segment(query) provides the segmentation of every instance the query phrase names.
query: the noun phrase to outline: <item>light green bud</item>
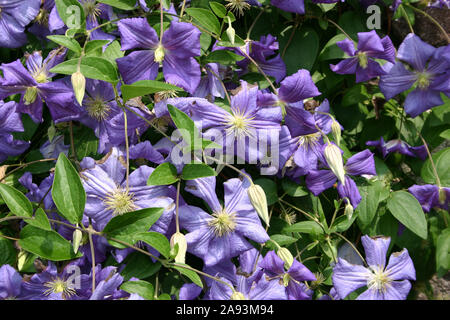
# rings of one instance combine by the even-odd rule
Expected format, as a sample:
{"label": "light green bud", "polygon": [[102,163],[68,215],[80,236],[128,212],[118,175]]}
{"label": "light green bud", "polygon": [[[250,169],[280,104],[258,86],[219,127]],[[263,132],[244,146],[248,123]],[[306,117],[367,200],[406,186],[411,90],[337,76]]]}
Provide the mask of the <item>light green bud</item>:
{"label": "light green bud", "polygon": [[345,185],[345,172],[344,168],[342,155],[339,148],[335,145],[331,143],[328,143],[326,147],[325,146],[324,155],[326,160],[330,168],[335,175],[342,184],[343,185]]}
{"label": "light green bud", "polygon": [[74,92],[77,101],[81,106],[85,93],[86,80],[83,74],[79,71],[76,72],[71,75],[71,80]]}
{"label": "light green bud", "polygon": [[187,248],[187,242],[185,237],[182,233],[178,232],[177,232],[171,237],[170,242],[170,243],[172,250],[177,244],[178,246],[178,250],[177,254],[175,258],[175,262],[180,263],[185,263],[185,259]]}
{"label": "light green bud", "polygon": [[269,218],[267,200],[266,195],[264,191],[261,186],[254,184],[253,184],[248,188],[247,192],[251,202],[258,214],[261,218],[266,224],[268,227],[269,225]]}

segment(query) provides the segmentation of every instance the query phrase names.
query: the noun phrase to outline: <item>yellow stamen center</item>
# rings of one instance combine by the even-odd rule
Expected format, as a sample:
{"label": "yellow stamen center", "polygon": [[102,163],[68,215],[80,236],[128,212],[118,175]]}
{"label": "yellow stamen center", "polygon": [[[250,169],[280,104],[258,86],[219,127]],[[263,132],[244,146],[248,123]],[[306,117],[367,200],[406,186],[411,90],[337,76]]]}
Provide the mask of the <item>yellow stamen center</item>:
{"label": "yellow stamen center", "polygon": [[249,117],[244,115],[239,112],[234,113],[233,111],[233,113],[228,120],[229,121],[225,124],[229,127],[226,130],[227,135],[233,134],[237,137],[240,138],[248,136],[253,136],[253,134],[251,130],[251,123],[254,118],[255,117]]}
{"label": "yellow stamen center", "polygon": [[314,133],[306,135],[300,136],[298,142],[299,146],[303,147],[306,149],[308,149],[316,145],[317,145],[318,142],[321,136],[322,135],[318,132],[316,133]]}
{"label": "yellow stamen center", "polygon": [[70,287],[68,283],[62,279],[61,280],[58,276],[51,281],[44,283],[44,287],[50,288],[43,293],[47,296],[51,294],[52,293],[62,293],[62,299],[66,299],[76,294],[76,290]]}
{"label": "yellow stamen center", "polygon": [[236,226],[235,219],[235,214],[228,214],[225,210],[225,209],[218,213],[215,213],[211,216],[215,217],[209,222],[209,226],[211,226],[214,230],[214,232],[217,237],[221,237],[228,234],[228,233],[233,232]]}
{"label": "yellow stamen center", "polygon": [[422,73],[418,73],[417,76],[417,86],[421,89],[425,89],[429,87],[430,83],[430,75],[424,72]]}
{"label": "yellow stamen center", "polygon": [[368,58],[365,52],[358,52],[357,56],[360,67],[364,69],[367,68],[368,64]]}
{"label": "yellow stamen center", "polygon": [[137,208],[134,203],[135,199],[134,198],[134,194],[125,189],[119,187],[115,190],[107,195],[103,202],[107,208],[113,212],[113,216],[121,215],[130,212],[135,211]]}
{"label": "yellow stamen center", "polygon": [[250,9],[251,7],[252,6],[245,1],[247,0],[225,0],[229,3],[226,6],[227,8],[235,13],[239,16],[240,16],[244,15],[244,11]]}
{"label": "yellow stamen center", "polygon": [[369,289],[376,290],[382,292],[386,292],[387,288],[389,287],[392,280],[393,279],[389,278],[389,273],[385,271],[383,267],[374,267],[376,268],[372,268],[372,274],[367,284],[369,288]]}

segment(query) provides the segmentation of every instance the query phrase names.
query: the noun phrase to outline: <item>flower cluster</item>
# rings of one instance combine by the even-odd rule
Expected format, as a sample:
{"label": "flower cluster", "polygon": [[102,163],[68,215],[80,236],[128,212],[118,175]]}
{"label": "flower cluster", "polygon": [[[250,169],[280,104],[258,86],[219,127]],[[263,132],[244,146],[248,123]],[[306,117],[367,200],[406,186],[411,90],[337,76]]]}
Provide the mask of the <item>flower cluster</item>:
{"label": "flower cluster", "polygon": [[[238,0],[210,2],[208,8],[186,1],[13,0],[0,2],[0,230],[0,299],[47,300],[192,299],[217,300],[327,300],[360,299],[375,300],[408,299],[416,278],[415,267],[412,258],[433,256],[417,243],[422,239],[432,244],[438,276],[448,269],[448,212],[450,197],[448,170],[448,125],[450,89],[450,45],[431,45],[412,32],[403,39],[392,39],[381,31],[352,30],[353,21],[343,14],[345,28],[315,12],[330,11],[338,1]],[[449,7],[444,0],[431,6]],[[361,9],[374,2],[362,0]],[[360,4],[341,4],[349,9]],[[13,239],[19,239],[20,246],[13,246]],[[394,0],[393,7],[406,5]],[[331,34],[335,25],[340,33]],[[318,24],[323,32],[313,29]]]}

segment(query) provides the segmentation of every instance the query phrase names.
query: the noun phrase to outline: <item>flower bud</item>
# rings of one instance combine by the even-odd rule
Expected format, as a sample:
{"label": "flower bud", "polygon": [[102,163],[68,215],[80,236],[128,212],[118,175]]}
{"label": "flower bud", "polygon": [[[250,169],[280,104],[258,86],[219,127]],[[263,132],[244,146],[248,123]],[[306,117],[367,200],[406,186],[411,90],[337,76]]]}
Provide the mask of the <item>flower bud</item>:
{"label": "flower bud", "polygon": [[230,300],[247,300],[244,295],[240,292],[235,291],[232,295],[231,294]]}
{"label": "flower bud", "polygon": [[171,237],[170,242],[170,244],[172,249],[174,248],[177,243],[178,245],[178,250],[177,254],[175,258],[175,262],[180,263],[185,263],[185,259],[187,248],[187,242],[185,237],[182,233],[178,232],[177,232]]}
{"label": "flower bud", "polygon": [[38,89],[35,87],[28,87],[24,95],[24,103],[25,105],[29,105],[35,102],[37,97]]}
{"label": "flower bud", "polygon": [[161,63],[164,59],[165,54],[164,49],[162,45],[158,45],[154,53],[154,61],[158,63]]}
{"label": "flower bud", "polygon": [[235,31],[233,27],[232,26],[231,20],[229,16],[227,16],[228,20],[228,27],[226,31],[226,33],[228,37],[230,42],[233,44],[235,43]]}
{"label": "flower bud", "polygon": [[254,184],[253,184],[248,188],[247,192],[251,202],[258,214],[261,218],[266,224],[268,227],[269,225],[269,218],[267,201],[265,193],[261,186]]}
{"label": "flower bud", "polygon": [[334,119],[333,120],[331,126],[333,136],[338,146],[340,145],[341,137],[341,127],[339,123]]}
{"label": "flower bud", "polygon": [[24,268],[27,261],[28,255],[29,254],[25,251],[21,250],[18,254],[17,266],[19,271],[22,271]]}
{"label": "flower bud", "polygon": [[325,146],[324,155],[326,160],[330,168],[335,175],[342,184],[343,185],[345,185],[345,171],[344,169],[342,155],[339,148],[335,145],[331,143],[328,143],[326,147]]}
{"label": "flower bud", "polygon": [[85,94],[85,90],[86,80],[83,74],[79,71],[76,72],[71,75],[71,80],[74,92],[77,101],[81,106]]}
{"label": "flower bud", "polygon": [[349,221],[352,217],[354,210],[354,209],[350,202],[347,202],[345,206],[344,213],[347,217]]}
{"label": "flower bud", "polygon": [[80,246],[82,242],[83,234],[81,230],[77,229],[75,229],[73,233],[72,239],[73,249],[75,254],[77,253]]}
{"label": "flower bud", "polygon": [[285,268],[288,270],[292,265],[294,260],[294,258],[291,253],[287,248],[280,248],[277,252],[277,254],[285,264]]}
{"label": "flower bud", "polygon": [[447,199],[446,200],[447,196],[446,193],[444,189],[440,187],[439,190],[439,202],[442,206],[443,205],[445,204]]}

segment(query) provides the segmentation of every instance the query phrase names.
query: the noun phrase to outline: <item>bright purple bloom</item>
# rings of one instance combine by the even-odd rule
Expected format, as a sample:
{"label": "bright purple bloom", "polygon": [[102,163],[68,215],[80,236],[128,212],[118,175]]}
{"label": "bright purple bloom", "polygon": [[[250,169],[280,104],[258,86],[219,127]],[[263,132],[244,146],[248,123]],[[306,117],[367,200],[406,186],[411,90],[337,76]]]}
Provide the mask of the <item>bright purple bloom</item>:
{"label": "bright purple bloom", "polygon": [[414,266],[407,249],[394,253],[390,256],[388,265],[386,267],[386,257],[391,239],[388,237],[375,237],[363,236],[361,239],[366,255],[366,259],[368,267],[352,264],[341,258],[339,258],[337,263],[334,268],[332,277],[334,286],[340,298],[343,299],[350,293],[362,287],[367,286],[367,290],[358,296],[357,300],[405,300],[411,288],[411,284],[409,280],[415,280],[416,278]]}
{"label": "bright purple bloom", "polygon": [[27,43],[27,39],[24,28],[38,15],[40,6],[40,0],[0,0],[0,6],[1,10],[0,19],[0,47],[13,48],[17,48],[22,46]]}
{"label": "bright purple bloom", "polygon": [[305,9],[304,0],[271,0],[271,4],[276,7],[277,7],[282,10],[299,14],[303,14],[305,13]]}
{"label": "bright purple bloom", "polygon": [[[119,146],[125,143],[125,118],[123,110],[117,104],[115,99],[114,90],[111,84],[107,82],[98,80],[87,79],[86,84],[86,93],[82,103],[82,111],[77,115],[75,119],[94,130],[95,134],[99,139],[98,153],[103,153],[114,146]],[[147,110],[143,110],[129,105],[127,105],[133,112],[126,110],[127,118],[127,129],[129,140],[132,143],[137,140],[137,131],[141,134],[148,128],[148,124],[141,118],[151,118]],[[139,118],[135,113],[140,114]]]}
{"label": "bright purple bloom", "polygon": [[200,294],[202,292],[202,288],[193,283],[188,283],[183,285],[180,289],[179,296],[179,300],[193,300],[197,298]]}
{"label": "bright purple bloom", "polygon": [[1,65],[0,68],[3,72],[4,78],[0,78],[0,100],[14,94],[23,94],[18,107],[18,111],[29,114],[33,121],[38,122],[42,121],[42,114],[43,100],[45,101],[55,122],[71,120],[69,114],[74,114],[72,109],[74,98],[73,90],[63,80],[59,80],[51,82],[51,78],[56,75],[48,71],[54,66],[62,62],[65,57],[65,51],[52,50],[44,61],[40,52],[35,52],[27,56],[26,60],[27,70],[22,64],[19,59],[11,63]]}
{"label": "bright purple bloom", "polygon": [[[127,293],[119,289],[120,285],[122,284],[124,279],[118,272],[116,267],[109,266],[102,269],[101,265],[97,265],[96,270],[96,287],[93,293],[89,295],[89,300],[116,300],[124,297],[128,295]],[[91,289],[89,293],[93,291]]]}
{"label": "bright purple bloom", "polygon": [[54,174],[52,172],[46,179],[42,180],[39,186],[32,182],[32,175],[30,172],[26,172],[18,180],[25,188],[29,190],[29,191],[26,195],[29,200],[33,202],[39,203],[43,198],[43,203],[46,210],[51,210],[56,208],[52,198],[51,188],[53,183]]}
{"label": "bright purple bloom", "polygon": [[[262,258],[258,251],[255,247],[240,254],[239,259],[240,266],[237,268],[231,261],[227,260],[221,263],[211,267],[205,268],[204,271],[217,277],[228,283],[238,292],[244,295],[244,298],[251,300],[287,300],[285,287],[277,279],[269,280],[269,276],[263,272],[260,266]],[[207,283],[210,288],[205,296],[205,300],[230,300],[233,294],[231,289],[226,285],[213,280],[207,279]]]}
{"label": "bright purple bloom", "polygon": [[[317,127],[321,129],[323,133],[327,134],[331,132],[331,128],[332,120],[330,116],[316,112],[312,113],[304,109],[302,102],[287,109],[287,114],[285,118],[285,122],[289,129],[291,137],[291,142],[290,146],[293,151],[293,159],[296,166],[296,175],[306,175],[312,170],[317,170],[318,160],[323,159],[323,150],[324,144],[322,136]],[[317,111],[326,113],[330,112],[328,100],[325,99],[321,105],[317,109]]]}
{"label": "bright purple bloom", "polygon": [[[249,41],[243,48],[231,47],[216,47],[215,50],[219,50],[224,49],[231,50],[244,57],[244,59],[236,63],[241,69],[238,75],[242,75],[251,72],[259,73],[257,66],[246,57],[246,54],[256,61],[258,65],[264,73],[272,77],[274,77],[276,82],[280,82],[286,75],[286,66],[280,55],[275,52],[280,49],[277,40],[278,39],[270,34],[266,36],[261,36],[260,41]],[[243,49],[245,49],[245,54],[243,50]]]}
{"label": "bright purple bloom", "polygon": [[243,182],[240,178],[230,179],[224,183],[225,195],[224,207],[221,205],[215,192],[216,186],[216,177],[207,177],[188,181],[186,187],[187,191],[204,200],[213,213],[208,215],[202,208],[188,205],[180,207],[180,225],[189,232],[186,236],[189,252],[203,259],[206,266],[213,266],[225,260],[236,256],[253,247],[245,238],[261,243],[266,242],[269,238],[246,192],[250,184],[246,178]]}
{"label": "bright purple bloom", "polygon": [[276,107],[258,107],[257,100],[258,88],[249,86],[246,82],[241,81],[241,88],[239,92],[231,98],[231,107],[229,111],[212,104],[197,104],[192,110],[192,118],[196,123],[200,127],[208,130],[204,133],[204,137],[224,146],[227,157],[236,154],[242,159],[252,162],[262,158],[264,151],[260,146],[265,140],[269,143],[271,139],[277,138],[280,130],[280,124],[282,119],[280,109]]}
{"label": "bright purple bloom", "polygon": [[82,181],[87,194],[87,198],[85,211],[85,215],[92,219],[97,230],[102,230],[112,217],[145,208],[160,207],[165,209],[162,215],[156,223],[152,226],[152,230],[162,233],[166,232],[172,219],[174,211],[173,188],[164,186],[147,186],[147,182],[148,178],[154,169],[144,165],[141,166],[130,174],[128,189],[125,177],[126,171],[124,163],[124,156],[117,148],[113,148],[112,152],[104,162],[100,164],[96,164],[92,158],[85,158],[81,164],[84,168],[89,168],[81,173],[83,177]]}
{"label": "bright purple bloom", "polygon": [[447,211],[449,210],[450,194],[450,188],[444,187],[439,188],[437,185],[414,185],[408,189],[411,194],[418,200],[422,207],[425,212],[429,212],[434,207],[440,208]]}
{"label": "bright purple bloom", "polygon": [[[354,155],[348,159],[344,168],[346,174],[345,177],[345,184],[339,181],[337,187],[338,194],[343,199],[348,198],[353,208],[357,207],[361,200],[361,196],[355,182],[348,175],[359,176],[364,174],[369,175],[376,175],[374,159],[373,158],[373,154],[367,149]],[[331,170],[311,170],[306,178],[306,184],[309,190],[316,196],[317,196],[325,190],[333,186],[336,182],[337,178]],[[325,164],[327,160],[323,159],[322,162]]]}
{"label": "bright purple bloom", "polygon": [[14,268],[7,264],[0,267],[0,300],[12,300],[20,298],[22,290],[22,278],[18,272]]}
{"label": "bright purple bloom", "polygon": [[225,92],[221,82],[217,77],[221,77],[223,72],[221,72],[221,65],[214,63],[208,63],[205,68],[206,76],[202,77],[198,86],[196,90],[193,95],[196,97],[206,98],[210,101],[214,101],[215,97],[225,98]]}
{"label": "bright purple bloom", "polygon": [[150,142],[151,141],[145,141],[140,143],[139,143],[130,147],[129,151],[130,159],[138,159],[142,158],[155,163],[160,164],[164,162],[164,158],[162,154],[154,148]]}
{"label": "bright purple bloom", "polygon": [[[390,63],[395,63],[395,49],[389,37],[387,36],[381,39],[374,30],[367,32],[362,32],[358,33],[358,45],[356,50],[353,41],[349,39],[337,42],[337,44],[350,58],[343,60],[336,65],[330,65],[331,70],[339,74],[356,74],[356,83],[360,82],[367,81],[375,77],[386,74],[386,68],[391,65]],[[374,60],[375,58],[385,60],[389,62],[387,65],[382,66]]]}
{"label": "bright purple bloom", "polygon": [[29,147],[29,143],[24,141],[19,140],[15,140],[11,133],[12,132],[23,132],[24,130],[21,119],[20,115],[16,112],[17,106],[16,102],[12,101],[5,103],[0,99],[0,163],[6,160],[10,156],[16,156],[22,154]]}
{"label": "bright purple bloom", "polygon": [[263,106],[272,106],[281,105],[283,110],[287,109],[291,106],[303,107],[303,100],[321,95],[321,94],[313,81],[309,71],[305,69],[299,69],[296,73],[285,78],[281,83],[278,91],[278,95],[261,91],[258,95],[258,105]]}
{"label": "bright purple bloom", "polygon": [[269,251],[259,265],[272,280],[275,276],[286,288],[286,293],[289,300],[309,300],[311,297],[306,290],[302,281],[313,281],[317,280],[314,274],[306,267],[295,259],[287,271],[285,268],[285,262],[273,251]]}
{"label": "bright purple bloom", "polygon": [[[388,100],[414,86],[414,90],[407,95],[404,105],[406,113],[412,117],[415,117],[427,110],[435,106],[442,105],[443,101],[440,95],[441,92],[450,97],[450,45],[443,47],[437,49],[421,40],[416,34],[409,34],[404,40],[399,48],[397,58],[403,62],[398,61],[390,70],[389,73],[381,77],[379,86],[386,99]],[[402,62],[407,63],[413,70],[408,70]]]}
{"label": "bright purple bloom", "polygon": [[24,300],[73,300],[86,299],[86,293],[90,290],[91,282],[91,276],[86,274],[81,274],[78,266],[73,262],[69,264],[59,273],[54,263],[49,261],[47,267],[42,272],[34,274],[29,281],[23,282],[22,288],[23,288],[22,292]]}
{"label": "bright purple bloom", "polygon": [[396,152],[413,157],[417,157],[423,160],[427,159],[427,153],[425,145],[414,147],[411,146],[402,140],[398,139],[391,140],[387,142],[384,141],[383,137],[380,137],[380,139],[375,141],[366,141],[366,145],[370,146],[374,146],[382,153],[384,158],[390,153]]}
{"label": "bright purple bloom", "polygon": [[199,65],[194,57],[200,55],[200,31],[189,23],[179,22],[172,22],[169,28],[163,33],[161,43],[160,43],[156,32],[148,23],[146,19],[142,18],[132,18],[121,20],[118,24],[121,36],[122,50],[143,49],[134,51],[127,56],[117,59],[118,68],[126,84],[130,84],[140,80],[151,80],[155,79],[158,73],[160,63],[162,63],[164,76],[167,82],[181,87],[193,94],[200,81],[201,74]]}

